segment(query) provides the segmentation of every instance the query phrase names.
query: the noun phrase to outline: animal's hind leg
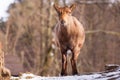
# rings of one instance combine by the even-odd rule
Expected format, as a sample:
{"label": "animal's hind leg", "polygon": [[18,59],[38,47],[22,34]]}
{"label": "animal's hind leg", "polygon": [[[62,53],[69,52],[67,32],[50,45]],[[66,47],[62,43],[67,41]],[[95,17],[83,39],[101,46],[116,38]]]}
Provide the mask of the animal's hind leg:
{"label": "animal's hind leg", "polygon": [[62,54],[62,66],[61,75],[63,76],[67,75],[67,54],[63,53]]}
{"label": "animal's hind leg", "polygon": [[80,52],[74,53],[76,52],[72,52],[71,64],[72,68],[72,73],[73,75],[77,75],[78,73],[76,63],[79,53]]}

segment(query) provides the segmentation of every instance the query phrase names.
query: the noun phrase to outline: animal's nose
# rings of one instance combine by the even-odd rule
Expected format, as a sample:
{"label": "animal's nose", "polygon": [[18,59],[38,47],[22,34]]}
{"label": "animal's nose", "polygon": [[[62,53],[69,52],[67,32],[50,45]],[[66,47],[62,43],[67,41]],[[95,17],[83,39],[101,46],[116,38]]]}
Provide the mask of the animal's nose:
{"label": "animal's nose", "polygon": [[63,20],[61,20],[61,24],[64,24],[66,22]]}

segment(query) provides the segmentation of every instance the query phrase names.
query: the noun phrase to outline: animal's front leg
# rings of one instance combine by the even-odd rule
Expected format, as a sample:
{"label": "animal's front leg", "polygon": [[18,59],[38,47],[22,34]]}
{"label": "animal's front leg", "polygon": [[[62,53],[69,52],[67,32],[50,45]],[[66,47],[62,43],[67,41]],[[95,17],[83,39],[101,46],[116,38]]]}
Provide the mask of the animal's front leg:
{"label": "animal's front leg", "polygon": [[78,73],[76,64],[79,53],[78,51],[78,53],[74,52],[73,51],[71,60],[72,72],[73,75],[79,74]]}
{"label": "animal's front leg", "polygon": [[63,53],[62,54],[62,66],[61,75],[63,76],[67,75],[67,54]]}

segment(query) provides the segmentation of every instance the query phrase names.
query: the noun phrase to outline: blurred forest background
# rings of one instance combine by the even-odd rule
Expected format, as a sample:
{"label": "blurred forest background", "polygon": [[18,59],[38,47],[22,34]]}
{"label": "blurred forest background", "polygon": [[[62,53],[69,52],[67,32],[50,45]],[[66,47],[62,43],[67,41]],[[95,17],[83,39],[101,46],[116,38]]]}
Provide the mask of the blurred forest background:
{"label": "blurred forest background", "polygon": [[[13,55],[17,55],[19,58],[23,66],[25,71],[28,71],[38,75],[51,76],[59,75],[59,74],[61,70],[61,55],[58,49],[54,47],[54,40],[52,35],[53,35],[52,31],[54,27],[58,20],[57,14],[53,7],[53,4],[56,3],[62,6],[66,5],[70,5],[74,3],[76,4],[76,8],[73,12],[73,14],[84,26],[86,33],[86,38],[85,43],[82,49],[78,59],[77,66],[80,74],[81,73],[99,71],[103,70],[105,64],[120,64],[120,1],[118,0],[15,0],[15,2],[9,6],[8,12],[10,15],[7,21],[0,20],[0,41],[3,43],[4,47],[3,49],[6,55],[10,54]],[[69,71],[70,73],[70,68]]]}

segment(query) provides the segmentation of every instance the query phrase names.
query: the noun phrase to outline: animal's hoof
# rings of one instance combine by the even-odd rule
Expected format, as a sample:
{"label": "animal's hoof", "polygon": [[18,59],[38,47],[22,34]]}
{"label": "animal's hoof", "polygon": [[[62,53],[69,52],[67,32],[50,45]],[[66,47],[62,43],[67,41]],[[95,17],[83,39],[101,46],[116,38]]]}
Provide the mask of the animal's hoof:
{"label": "animal's hoof", "polygon": [[73,72],[73,75],[78,75],[78,74],[77,70],[76,72]]}
{"label": "animal's hoof", "polygon": [[67,73],[65,73],[61,72],[61,76],[67,76]]}

